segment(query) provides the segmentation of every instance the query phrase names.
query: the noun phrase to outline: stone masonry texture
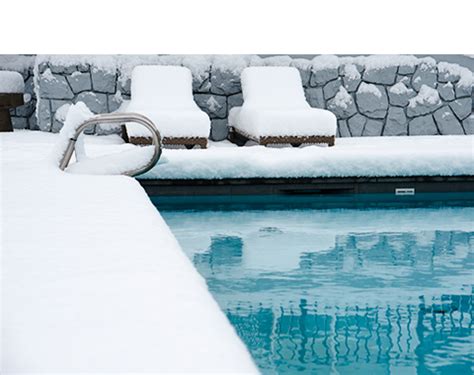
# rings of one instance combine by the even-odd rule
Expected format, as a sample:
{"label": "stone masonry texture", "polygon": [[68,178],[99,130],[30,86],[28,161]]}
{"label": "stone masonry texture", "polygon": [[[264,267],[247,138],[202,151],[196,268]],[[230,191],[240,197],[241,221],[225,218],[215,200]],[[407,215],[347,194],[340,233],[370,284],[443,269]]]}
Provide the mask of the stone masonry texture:
{"label": "stone masonry texture", "polygon": [[[472,80],[467,84],[456,69],[448,70],[434,60],[414,58],[408,62],[394,57],[393,63],[380,64],[366,63],[362,60],[347,61],[341,58],[335,63],[323,57],[319,61],[330,63],[314,63],[310,60],[287,58],[280,61],[283,66],[296,66],[300,73],[309,106],[331,110],[338,119],[338,137],[372,136],[392,136],[472,134],[474,130]],[[54,114],[62,105],[82,101],[95,113],[106,113],[118,110],[124,100],[130,100],[130,66],[104,66],[93,61],[78,61],[74,63],[58,63],[58,59],[37,59],[35,65],[20,71],[25,80],[25,104],[11,111],[14,127],[51,132],[58,132],[62,126],[61,119]],[[227,135],[227,117],[231,108],[242,105],[243,101],[240,73],[245,66],[266,65],[266,59],[258,57],[245,60],[244,56],[234,55],[226,66],[209,60],[202,69],[188,57],[187,63],[193,74],[193,88],[195,101],[211,118],[211,138],[215,140],[225,139]],[[439,93],[435,99],[417,100],[424,86]],[[335,96],[343,87],[347,94],[346,101],[336,100]],[[196,62],[202,61],[206,57],[196,56]],[[141,61],[136,56],[135,66]]]}

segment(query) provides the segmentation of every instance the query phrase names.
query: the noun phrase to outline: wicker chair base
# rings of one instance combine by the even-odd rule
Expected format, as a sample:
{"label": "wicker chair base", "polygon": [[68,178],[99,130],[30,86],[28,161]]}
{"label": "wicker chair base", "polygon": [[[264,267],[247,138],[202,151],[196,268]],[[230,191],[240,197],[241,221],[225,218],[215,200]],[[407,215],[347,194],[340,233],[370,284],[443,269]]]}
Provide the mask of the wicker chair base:
{"label": "wicker chair base", "polygon": [[[203,137],[163,137],[161,141],[163,146],[172,145],[182,145],[189,149],[190,149],[197,145],[202,149],[206,149],[208,139]],[[125,126],[122,126],[122,137],[126,142],[131,143],[137,145],[152,145],[151,137],[141,137],[128,136]]]}
{"label": "wicker chair base", "polygon": [[256,138],[242,132],[232,127],[229,130],[228,139],[239,146],[243,146],[247,141],[251,140],[256,142],[262,145],[266,146],[270,144],[290,144],[296,148],[302,144],[326,144],[330,147],[335,145],[335,136],[268,136]]}

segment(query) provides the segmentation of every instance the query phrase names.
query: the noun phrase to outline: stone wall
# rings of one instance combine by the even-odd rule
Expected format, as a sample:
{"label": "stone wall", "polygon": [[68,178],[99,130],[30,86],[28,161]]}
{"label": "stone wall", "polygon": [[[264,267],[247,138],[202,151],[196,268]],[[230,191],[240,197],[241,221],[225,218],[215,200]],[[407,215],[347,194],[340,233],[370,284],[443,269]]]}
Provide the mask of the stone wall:
{"label": "stone wall", "polygon": [[130,98],[130,73],[134,66],[140,64],[160,64],[188,66],[193,73],[193,88],[195,101],[212,119],[211,139],[223,140],[227,134],[227,116],[231,108],[243,104],[239,75],[247,65],[295,66],[300,72],[307,99],[311,106],[331,110],[338,117],[338,137],[366,136],[474,134],[473,97],[472,89],[474,80],[472,71],[454,64],[438,62],[430,58],[418,58],[411,56],[385,56],[353,57],[319,56],[311,60],[295,59],[285,56],[262,58],[255,56],[135,56],[37,56],[34,67],[22,72],[31,100],[24,106],[12,111],[14,127],[56,132],[61,128],[69,105],[79,101],[85,102],[94,113],[104,113],[118,110],[122,102]]}

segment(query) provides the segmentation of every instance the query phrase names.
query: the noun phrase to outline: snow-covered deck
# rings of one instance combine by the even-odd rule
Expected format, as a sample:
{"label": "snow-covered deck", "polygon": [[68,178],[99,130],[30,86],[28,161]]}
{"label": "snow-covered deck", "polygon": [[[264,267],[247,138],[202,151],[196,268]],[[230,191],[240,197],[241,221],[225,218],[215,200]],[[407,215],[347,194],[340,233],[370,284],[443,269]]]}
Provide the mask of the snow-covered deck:
{"label": "snow-covered deck", "polygon": [[236,178],[277,178],[362,177],[411,176],[447,176],[474,175],[474,136],[455,136],[378,137],[338,138],[334,147],[310,146],[295,148],[290,147],[276,148],[255,145],[251,147],[238,147],[228,142],[211,142],[207,150],[194,149],[187,152],[180,150],[165,150],[163,154],[167,162],[159,165],[140,177],[147,179],[213,179]]}
{"label": "snow-covered deck", "polygon": [[[82,175],[61,172],[48,159],[58,135],[49,133],[22,131],[0,135],[2,205],[1,209],[2,341],[2,373],[15,371],[72,372],[106,371],[125,372],[148,371],[255,372],[255,368],[247,351],[207,290],[205,283],[183,253],[171,232],[136,180],[127,177]],[[212,143],[207,150],[164,150],[164,162],[142,177],[154,179],[208,179],[261,177],[428,176],[474,175],[474,136],[339,138],[335,147],[269,148],[258,146],[238,148],[226,142]],[[123,151],[135,147],[124,143],[117,136],[97,137],[88,136],[85,150],[92,156]]]}
{"label": "snow-covered deck", "polygon": [[[136,181],[122,176],[85,176],[61,172],[47,160],[57,136],[38,132],[17,132],[0,135],[1,173],[1,294],[2,320],[0,373],[17,372],[189,372],[257,372],[246,349],[206,288],[205,283],[181,250],[170,230]],[[117,139],[108,137],[99,138],[89,137],[88,141],[99,142],[101,146],[117,143]]]}

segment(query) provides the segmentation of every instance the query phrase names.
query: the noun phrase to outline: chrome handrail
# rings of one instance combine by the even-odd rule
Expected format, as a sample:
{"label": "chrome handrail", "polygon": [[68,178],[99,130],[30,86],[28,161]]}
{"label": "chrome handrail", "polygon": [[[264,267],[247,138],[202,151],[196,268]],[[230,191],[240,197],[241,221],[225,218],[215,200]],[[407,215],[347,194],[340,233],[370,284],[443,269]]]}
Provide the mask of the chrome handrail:
{"label": "chrome handrail", "polygon": [[88,126],[100,124],[121,123],[133,122],[143,125],[151,132],[152,144],[154,146],[154,152],[152,158],[144,167],[122,173],[129,176],[135,176],[147,172],[156,165],[162,153],[161,136],[158,130],[150,119],[138,113],[111,113],[109,114],[102,114],[95,116],[81,124],[76,130],[74,136],[69,141],[68,145],[60,163],[59,167],[62,171],[66,169],[75,150],[75,144],[81,132],[85,130]]}

